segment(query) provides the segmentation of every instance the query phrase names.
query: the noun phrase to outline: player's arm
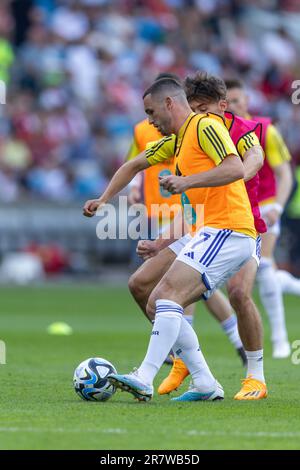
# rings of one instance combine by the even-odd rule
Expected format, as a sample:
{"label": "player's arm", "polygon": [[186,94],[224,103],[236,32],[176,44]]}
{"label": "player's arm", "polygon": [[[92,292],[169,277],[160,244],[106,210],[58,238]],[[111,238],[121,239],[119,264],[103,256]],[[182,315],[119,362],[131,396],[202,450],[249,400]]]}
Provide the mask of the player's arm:
{"label": "player's arm", "polygon": [[244,167],[242,161],[237,155],[237,151],[233,143],[225,126],[219,122],[211,118],[200,120],[198,130],[199,144],[202,149],[214,162],[216,166],[210,170],[185,177],[169,176],[160,179],[163,187],[174,194],[181,193],[191,188],[223,186],[244,178]]}
{"label": "player's arm", "polygon": [[145,260],[155,256],[162,250],[167,247],[176,240],[182,237],[185,232],[184,218],[182,216],[182,212],[181,209],[168,226],[166,226],[155,240],[142,240],[138,242],[137,249],[137,254]]}
{"label": "player's arm", "polygon": [[187,189],[205,187],[214,187],[227,185],[236,181],[244,178],[244,168],[242,162],[238,159],[236,154],[232,153],[228,154],[222,163],[216,167],[208,171],[187,177],[188,181]]}
{"label": "player's arm", "polygon": [[263,166],[264,158],[264,154],[263,150],[261,146],[254,146],[245,153],[243,162],[244,164],[244,172],[245,170],[244,181],[246,182],[253,178]]}
{"label": "player's arm", "polygon": [[243,161],[245,173],[244,180],[247,181],[253,178],[261,168],[263,166],[264,158],[264,153],[259,141],[255,133],[251,131],[251,133],[246,134],[238,141],[237,145],[237,149]]}
{"label": "player's arm", "polygon": [[151,166],[146,157],[146,153],[142,152],[139,156],[127,162],[120,167],[117,171],[113,177],[104,193],[97,199],[89,200],[85,203],[83,210],[83,214],[88,217],[92,217],[100,206],[106,203],[110,200],[119,192],[126,187],[129,183],[135,176],[139,172]]}
{"label": "player's arm", "polygon": [[277,182],[277,193],[276,198],[277,210],[277,218],[280,216],[289,197],[292,189],[293,181],[291,166],[290,164],[291,156],[282,136],[276,128],[272,125],[270,125],[267,130],[266,141],[266,154],[269,163],[275,174]]}

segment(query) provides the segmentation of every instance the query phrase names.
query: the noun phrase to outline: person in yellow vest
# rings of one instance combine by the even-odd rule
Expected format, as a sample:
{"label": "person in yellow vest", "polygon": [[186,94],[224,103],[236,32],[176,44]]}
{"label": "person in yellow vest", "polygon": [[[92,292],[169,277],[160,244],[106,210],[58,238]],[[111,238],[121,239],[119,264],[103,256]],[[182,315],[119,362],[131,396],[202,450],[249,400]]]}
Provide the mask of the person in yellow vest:
{"label": "person in yellow vest", "polygon": [[[181,194],[181,200],[192,237],[153,291],[148,301],[147,312],[155,318],[147,353],[140,367],[130,374],[111,374],[107,379],[119,388],[133,394],[138,400],[149,401],[153,395],[153,382],[170,348],[174,348],[187,366],[192,376],[192,387],[174,401],[199,401],[224,399],[224,390],[209,369],[202,353],[194,330],[182,317],[184,309],[203,296],[208,297],[238,271],[251,258],[256,246],[256,232],[250,204],[244,182],[244,168],[222,119],[214,115],[196,115],[190,108],[183,88],[177,81],[170,79],[160,79],[144,92],[144,106],[150,122],[164,135],[176,134],[177,138],[172,147],[159,159],[155,154],[143,152],[140,156],[124,164],[115,174],[105,192],[99,198],[85,202],[83,210],[85,216],[92,217],[100,207],[106,203],[130,182],[137,173],[174,155],[176,174],[160,178],[163,188],[175,194]],[[261,323],[259,315],[243,320],[243,326],[247,328],[247,349],[251,354],[248,364],[248,376],[235,398],[243,400],[266,398],[267,392],[263,371],[263,360]],[[164,140],[167,144],[171,141],[167,136]]]}
{"label": "person in yellow vest", "polygon": [[[142,173],[137,174],[133,180],[129,185],[129,193],[128,197],[130,205],[142,202],[145,204],[148,214],[152,214],[152,218],[156,218],[157,214],[151,209],[157,204],[168,204],[170,207],[175,204],[180,204],[180,197],[172,194],[161,187],[159,183],[159,177],[169,175],[174,172],[174,166],[173,157],[168,161],[162,162],[150,167]],[[219,323],[241,359],[243,365],[247,365],[247,360],[238,329],[236,317],[228,300],[221,291],[216,291],[212,297],[206,305],[210,312]],[[162,138],[162,134],[146,119],[134,125],[134,136],[127,157],[127,162],[137,156],[149,146],[149,143],[157,141]],[[140,270],[136,271],[129,279],[128,286],[131,293],[143,312],[145,313],[147,295],[145,294],[144,283],[149,287],[149,296],[153,286],[153,280],[156,275],[156,268],[155,272],[147,271],[142,283]],[[193,326],[195,306],[194,304],[185,309],[185,319]],[[156,81],[163,78],[172,78],[180,83],[181,81],[177,75],[170,73],[161,73],[156,77]],[[165,362],[169,364],[173,364],[173,354],[171,351],[172,357],[168,356]],[[135,252],[134,262],[132,264],[138,265]],[[178,363],[177,368],[182,366]]]}

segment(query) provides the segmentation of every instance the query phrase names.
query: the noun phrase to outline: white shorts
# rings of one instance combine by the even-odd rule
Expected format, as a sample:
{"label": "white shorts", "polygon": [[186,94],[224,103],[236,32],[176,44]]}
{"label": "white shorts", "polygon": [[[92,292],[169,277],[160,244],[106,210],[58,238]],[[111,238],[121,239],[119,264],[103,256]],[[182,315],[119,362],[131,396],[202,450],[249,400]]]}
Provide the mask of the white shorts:
{"label": "white shorts", "polygon": [[221,286],[230,278],[239,271],[244,264],[252,257],[256,247],[256,241],[249,236],[226,229],[222,230],[208,227],[204,227],[192,238],[188,241],[177,257],[178,260],[190,266],[202,274],[202,280],[207,289],[203,297],[206,299],[210,297],[217,288]]}
{"label": "white shorts", "polygon": [[268,229],[267,233],[269,233],[279,236],[281,231],[281,226],[280,219],[272,226],[270,227],[267,223],[265,217],[266,214],[271,210],[275,209],[277,207],[272,203],[268,204],[262,205],[259,206],[262,218],[264,219],[267,225]]}
{"label": "white shorts", "polygon": [[181,238],[177,240],[168,246],[176,255],[177,257],[181,251],[190,240],[192,240],[192,236],[190,234],[186,234]]}
{"label": "white shorts", "polygon": [[[193,239],[193,238],[190,234],[186,234],[186,235],[172,243],[167,247],[169,248],[178,256],[181,251],[186,245],[189,241]],[[258,268],[260,264],[261,254],[261,243],[262,243],[260,234],[257,236],[255,247],[253,251],[252,256],[255,260],[257,262]]]}

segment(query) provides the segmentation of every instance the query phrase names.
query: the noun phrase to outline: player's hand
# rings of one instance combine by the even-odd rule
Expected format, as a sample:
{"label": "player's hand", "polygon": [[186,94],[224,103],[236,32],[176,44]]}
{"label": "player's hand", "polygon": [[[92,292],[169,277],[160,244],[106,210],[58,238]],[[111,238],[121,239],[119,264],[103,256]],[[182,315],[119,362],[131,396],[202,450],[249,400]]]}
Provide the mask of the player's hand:
{"label": "player's hand", "polygon": [[167,176],[165,176],[159,177],[160,184],[164,189],[169,191],[172,194],[179,194],[184,192],[187,188],[187,182],[186,177],[171,175]]}
{"label": "player's hand", "polygon": [[145,260],[146,260],[153,257],[157,255],[159,251],[159,248],[158,248],[155,240],[142,240],[138,242],[136,251],[138,255],[139,256]]}
{"label": "player's hand", "polygon": [[279,219],[281,215],[281,213],[274,208],[267,212],[264,217],[268,227],[272,227]]}
{"label": "player's hand", "polygon": [[100,199],[92,199],[94,200],[89,200],[84,204],[83,211],[83,215],[87,217],[93,217],[97,211],[100,206],[104,204],[103,203]]}
{"label": "player's hand", "polygon": [[132,205],[141,202],[141,192],[139,188],[135,186],[132,186],[128,195],[128,201],[130,205]]}

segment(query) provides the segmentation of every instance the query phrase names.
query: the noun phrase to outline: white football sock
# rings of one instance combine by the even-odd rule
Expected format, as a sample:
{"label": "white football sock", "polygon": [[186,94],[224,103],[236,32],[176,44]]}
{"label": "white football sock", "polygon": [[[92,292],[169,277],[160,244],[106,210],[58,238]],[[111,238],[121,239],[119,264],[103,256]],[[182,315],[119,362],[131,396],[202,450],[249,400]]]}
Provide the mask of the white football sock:
{"label": "white football sock", "polygon": [[287,333],[285,321],[285,315],[282,294],[276,273],[272,263],[272,260],[268,258],[261,258],[261,261],[257,276],[257,280],[259,285],[259,292],[262,303],[267,313],[270,322],[271,332],[271,338],[273,343],[287,341]]}
{"label": "white football sock", "polygon": [[239,349],[243,347],[243,345],[239,335],[238,328],[237,319],[235,314],[232,314],[229,318],[221,322],[221,326],[225,333],[228,337],[230,341],[236,349]]}
{"label": "white football sock", "polygon": [[285,293],[292,294],[300,296],[300,279],[297,278],[288,272],[283,270],[277,270],[276,272],[277,276],[281,289],[282,293]]}
{"label": "white football sock", "polygon": [[[189,324],[190,324],[192,328],[193,326],[193,320],[194,316],[192,315],[183,315],[183,319],[185,319],[188,323]],[[175,358],[176,359],[180,358],[179,357],[176,353],[176,352],[173,347],[172,352],[174,354],[172,354]]]}
{"label": "white football sock", "polygon": [[147,352],[145,357],[141,365],[138,369],[138,374],[142,381],[150,385],[152,384],[154,378],[164,361],[178,336],[182,321],[183,309],[180,305],[172,301],[162,299],[156,300],[156,315]]}
{"label": "white football sock", "polygon": [[254,379],[260,380],[261,382],[265,383],[264,371],[263,366],[263,350],[259,350],[255,351],[245,351],[247,358],[247,377],[251,375]]}
{"label": "white football sock", "polygon": [[177,356],[182,359],[189,370],[195,386],[205,393],[213,390],[215,387],[216,380],[212,374],[207,364],[201,351],[196,333],[187,321],[182,321],[180,327],[179,335],[173,347],[173,349]]}

